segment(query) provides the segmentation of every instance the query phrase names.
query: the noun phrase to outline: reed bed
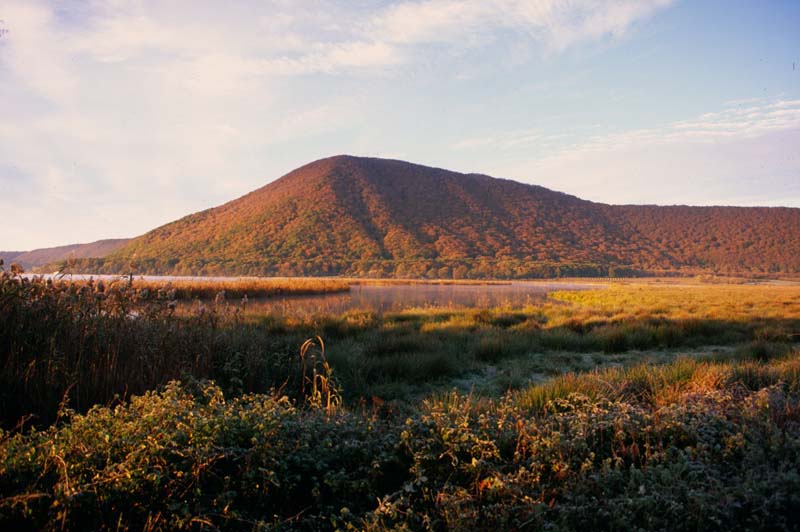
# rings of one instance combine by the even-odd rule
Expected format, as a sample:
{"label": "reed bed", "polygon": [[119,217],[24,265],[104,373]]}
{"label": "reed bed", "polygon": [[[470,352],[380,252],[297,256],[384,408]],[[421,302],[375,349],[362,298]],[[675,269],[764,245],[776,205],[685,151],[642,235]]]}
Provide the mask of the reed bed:
{"label": "reed bed", "polygon": [[[246,277],[227,279],[168,279],[158,280],[133,276],[129,277],[122,276],[114,280],[93,282],[102,282],[110,286],[128,285],[136,290],[162,294],[162,296],[177,300],[186,300],[199,299],[208,300],[218,298],[226,299],[261,298],[284,296],[316,295],[348,292],[352,283],[347,280],[319,278],[250,278]],[[77,280],[71,281],[67,277],[56,280],[62,283],[73,283],[79,286],[86,284],[88,280]]]}
{"label": "reed bed", "polygon": [[790,351],[800,340],[800,289],[793,287],[663,287],[621,286],[581,292],[557,292],[548,300],[519,308],[501,307],[486,309],[422,308],[379,314],[366,310],[296,316],[264,314],[234,295],[181,305],[167,285],[144,287],[137,284],[88,282],[74,284],[22,278],[5,273],[0,280],[0,357],[0,422],[9,427],[26,414],[35,414],[34,423],[50,423],[62,402],[79,411],[150,390],[171,380],[185,377],[214,379],[227,393],[265,392],[283,382],[292,373],[293,359],[304,339],[319,336],[325,341],[327,360],[342,388],[345,402],[353,405],[365,398],[406,401],[457,382],[487,394],[523,387],[530,381],[615,364],[630,364],[642,360],[664,363],[686,350],[714,354],[707,346],[723,346],[736,357],[765,361]]}
{"label": "reed bed", "polygon": [[295,374],[297,350],[304,338],[289,332],[274,334],[273,330],[243,319],[243,304],[231,305],[224,301],[199,303],[188,312],[179,312],[173,296],[167,289],[154,290],[124,283],[85,282],[81,283],[61,283],[39,278],[31,279],[0,273],[0,353],[3,363],[0,369],[0,422],[7,427],[30,415],[29,423],[40,425],[53,421],[60,404],[83,412],[96,404],[116,403],[135,393],[143,393],[178,378],[213,378],[229,392],[266,391],[283,383],[291,388],[300,382]]}
{"label": "reed bed", "polygon": [[184,281],[170,281],[134,280],[134,285],[140,289],[160,290],[173,291],[177,299],[213,299],[221,294],[225,297],[240,299],[244,297],[253,298],[339,293],[349,291],[351,283],[342,280],[315,278],[240,278],[235,280],[215,281],[204,281],[200,280]]}

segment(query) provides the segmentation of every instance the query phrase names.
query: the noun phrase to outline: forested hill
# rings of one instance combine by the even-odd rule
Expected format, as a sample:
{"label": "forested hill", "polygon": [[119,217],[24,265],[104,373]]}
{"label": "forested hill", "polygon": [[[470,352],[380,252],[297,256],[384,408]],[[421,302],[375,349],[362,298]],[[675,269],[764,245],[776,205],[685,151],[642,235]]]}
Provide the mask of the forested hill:
{"label": "forested hill", "polygon": [[756,273],[800,273],[800,209],[772,208],[616,206],[595,203],[533,185],[476,174],[464,174],[394,160],[339,156],[312,162],[251,193],[223,205],[191,215],[148,232],[103,259],[83,261],[79,267],[100,272],[140,271],[150,273],[197,274],[424,276],[437,277],[525,277],[683,272]]}
{"label": "forested hill", "polygon": [[131,239],[106,239],[90,243],[82,244],[75,244],[46,248],[42,248],[29,251],[0,251],[0,256],[6,264],[17,263],[26,269],[65,260],[95,257],[103,257],[125,245]]}

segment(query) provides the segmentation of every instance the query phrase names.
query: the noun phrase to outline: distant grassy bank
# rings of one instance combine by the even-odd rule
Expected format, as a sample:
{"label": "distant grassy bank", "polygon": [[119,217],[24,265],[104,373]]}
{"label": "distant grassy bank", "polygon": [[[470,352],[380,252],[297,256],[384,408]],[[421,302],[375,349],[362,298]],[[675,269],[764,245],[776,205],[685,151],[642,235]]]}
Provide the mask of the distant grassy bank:
{"label": "distant grassy bank", "polygon": [[253,298],[292,295],[307,295],[345,292],[350,289],[350,283],[342,280],[315,278],[240,278],[222,281],[209,281],[199,280],[183,281],[179,280],[163,281],[134,281],[139,290],[166,291],[168,297],[180,299],[210,299],[220,296],[226,298]]}
{"label": "distant grassy bank", "polygon": [[310,278],[232,278],[228,279],[178,278],[144,278],[140,276],[116,276],[109,278],[85,279],[83,274],[74,279],[69,275],[47,276],[50,281],[61,285],[72,284],[78,287],[86,285],[92,291],[102,293],[107,290],[111,292],[120,290],[133,291],[140,295],[152,295],[153,299],[181,300],[227,298],[232,299],[321,294],[347,292],[353,283],[342,279]]}

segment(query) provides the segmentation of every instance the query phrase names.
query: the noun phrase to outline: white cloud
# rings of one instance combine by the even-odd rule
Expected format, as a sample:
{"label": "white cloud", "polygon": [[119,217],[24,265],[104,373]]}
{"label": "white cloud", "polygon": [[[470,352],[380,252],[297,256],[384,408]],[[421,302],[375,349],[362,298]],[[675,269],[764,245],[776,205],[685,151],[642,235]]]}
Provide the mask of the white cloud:
{"label": "white cloud", "polygon": [[284,56],[258,62],[258,68],[263,74],[282,75],[295,75],[319,73],[335,73],[345,69],[362,69],[383,68],[399,65],[406,62],[406,58],[400,50],[386,43],[380,42],[354,41],[344,43],[318,44],[311,46],[311,50],[297,57],[288,57]]}
{"label": "white cloud", "polygon": [[705,113],[695,119],[675,122],[660,128],[643,129],[597,136],[582,145],[569,147],[566,151],[603,151],[632,145],[653,144],[663,144],[679,142],[715,142],[723,140],[729,140],[753,138],[775,131],[800,128],[800,100],[781,100],[769,102],[762,101],[745,108],[738,106],[729,106],[721,111]]}
{"label": "white cloud", "polygon": [[543,0],[535,2],[524,0],[490,0],[476,1],[442,0],[407,1],[391,7],[373,19],[369,33],[376,37],[390,42],[408,44],[447,43],[455,46],[479,43],[503,31],[509,31],[543,43],[551,49],[562,50],[581,41],[613,35],[621,36],[637,21],[648,17],[658,10],[671,4],[672,0]]}
{"label": "white cloud", "polygon": [[[365,118],[364,100],[381,97],[353,82],[344,89],[327,91],[327,77],[369,80],[369,76],[401,78],[412,66],[446,49],[448,59],[494,41],[553,51],[589,40],[624,34],[631,26],[670,3],[664,0],[571,0],[403,1],[377,7],[346,1],[299,2],[276,0],[249,4],[186,0],[173,2],[101,0],[60,3],[37,0],[3,0],[0,16],[9,32],[0,38],[0,208],[10,218],[36,220],[22,229],[0,225],[0,248],[36,246],[139,233],[183,214],[227,200],[262,183],[271,159],[285,160],[283,146],[355,126]],[[514,145],[534,142],[524,131],[517,137],[489,141]],[[475,69],[467,56],[463,68]]]}
{"label": "white cloud", "polygon": [[8,26],[14,26],[1,40],[0,58],[20,85],[53,100],[69,99],[75,91],[76,82],[69,69],[69,58],[64,34],[56,30],[52,13],[46,7],[31,3],[9,3],[3,7],[3,16]]}
{"label": "white cloud", "polygon": [[538,149],[543,149],[555,147],[562,142],[566,135],[564,134],[549,134],[541,130],[535,129],[530,130],[523,130],[504,132],[494,134],[463,139],[452,144],[451,148],[458,150],[488,149],[503,150],[512,150],[522,148],[529,148],[534,147]]}
{"label": "white cloud", "polygon": [[[564,145],[547,156],[505,164],[503,174],[597,201],[620,203],[776,205],[800,206],[800,158],[796,149],[800,142],[800,100],[759,101],[733,102],[720,111],[705,113],[692,120],[678,121],[661,127],[598,135],[581,142]],[[781,191],[782,199],[775,201],[775,191]]]}

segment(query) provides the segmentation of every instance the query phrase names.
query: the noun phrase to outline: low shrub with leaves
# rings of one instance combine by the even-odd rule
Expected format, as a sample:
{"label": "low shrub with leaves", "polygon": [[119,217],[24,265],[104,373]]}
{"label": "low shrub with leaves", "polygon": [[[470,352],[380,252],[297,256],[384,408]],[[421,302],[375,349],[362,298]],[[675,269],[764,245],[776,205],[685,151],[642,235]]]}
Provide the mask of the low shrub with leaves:
{"label": "low shrub with leaves", "polygon": [[[796,530],[800,525],[800,357],[797,353],[767,362],[680,362],[677,370],[666,366],[649,381],[649,394],[637,381],[648,370],[612,370],[578,377],[557,396],[540,406],[529,401],[534,389],[494,401],[449,392],[429,400],[405,419],[357,409],[328,411],[318,402],[297,403],[284,396],[247,395],[227,400],[216,386],[170,384],[163,392],[145,394],[115,408],[96,407],[83,416],[64,411],[58,423],[46,430],[2,435],[0,457],[0,529],[260,529],[327,530]],[[597,387],[598,381],[615,382],[613,387]]]}
{"label": "low shrub with leaves", "polygon": [[412,478],[401,491],[386,497],[366,519],[374,530],[746,530],[796,530],[800,525],[800,402],[779,384],[755,391],[740,387],[684,393],[673,403],[658,408],[633,401],[591,399],[575,392],[547,404],[543,414],[532,416],[512,402],[476,407],[465,397],[449,396],[428,405],[428,411],[408,424],[401,438],[413,457]]}
{"label": "low shrub with leaves", "polygon": [[249,394],[227,402],[216,386],[203,385],[192,391],[173,382],[164,391],[133,398],[129,404],[113,409],[98,407],[83,415],[66,414],[56,427],[15,436],[5,435],[0,451],[0,526],[4,529],[147,529],[213,527],[251,529],[257,526],[313,530],[331,525],[330,516],[339,515],[344,506],[359,514],[374,505],[376,495],[396,487],[398,466],[393,468],[395,432],[384,429],[381,421],[352,415],[328,415],[320,409],[298,410],[288,399]]}

